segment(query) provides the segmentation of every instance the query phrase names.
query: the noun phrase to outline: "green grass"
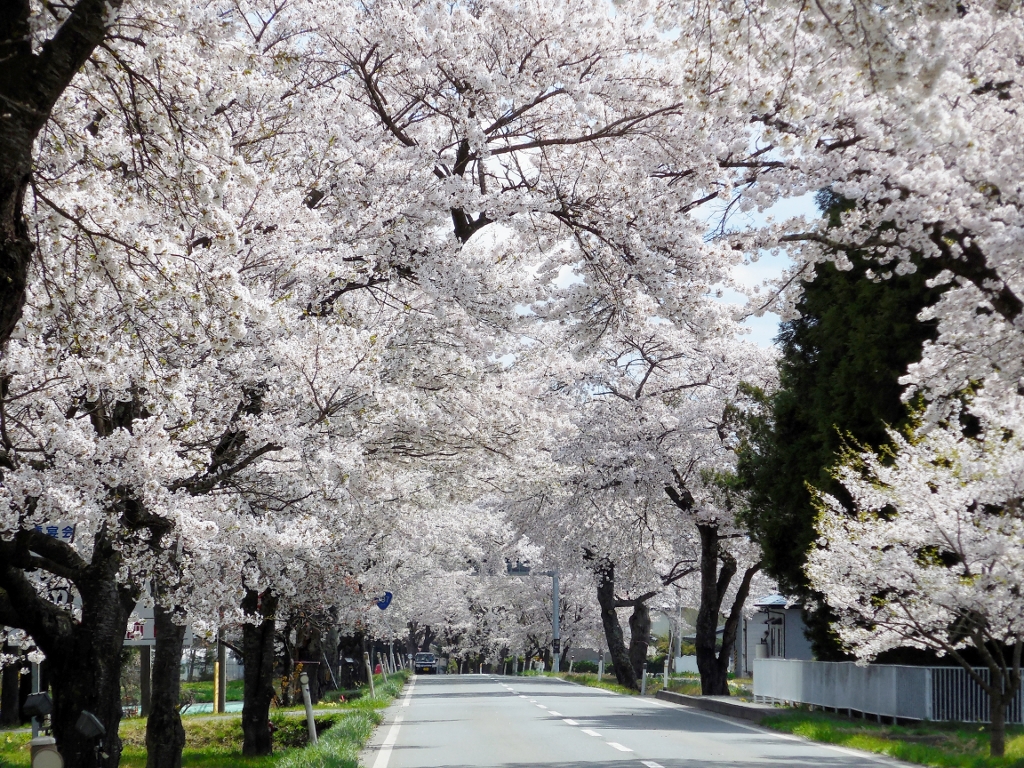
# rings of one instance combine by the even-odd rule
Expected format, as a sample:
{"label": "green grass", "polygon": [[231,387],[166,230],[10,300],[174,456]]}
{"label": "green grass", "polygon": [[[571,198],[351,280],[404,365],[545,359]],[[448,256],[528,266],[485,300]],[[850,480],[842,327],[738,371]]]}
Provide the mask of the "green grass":
{"label": "green grass", "polygon": [[772,729],[801,736],[816,741],[883,754],[903,761],[940,768],[1024,768],[1024,727],[1011,727],[1007,728],[1006,757],[994,758],[988,755],[989,736],[987,728],[973,725],[924,723],[908,726],[885,725],[817,712],[799,710],[782,713],[763,720],[762,725]]}
{"label": "green grass", "polygon": [[[200,682],[185,682],[181,684],[181,692],[184,700],[191,692],[195,697],[195,703],[208,703],[213,702],[213,681],[202,681]],[[227,683],[226,701],[243,701],[244,680],[234,680]]]}
{"label": "green grass", "polygon": [[[358,755],[382,717],[380,710],[387,707],[400,691],[407,677],[406,673],[397,673],[385,681],[377,677],[376,696],[370,697],[368,689],[360,689],[361,695],[354,700],[334,705],[336,712],[316,713],[318,732],[330,721],[330,727],[323,731],[317,745],[306,748],[306,723],[304,718],[284,714],[294,708],[272,710],[271,719],[277,729],[274,735],[274,755],[252,759],[241,756],[242,733],[240,716],[214,718],[202,715],[182,717],[187,739],[182,762],[185,768],[335,768],[357,768]],[[119,731],[123,744],[121,768],[144,768],[146,761],[144,718],[123,719]],[[12,733],[0,731],[0,768],[30,768],[29,733]]]}
{"label": "green grass", "polygon": [[[603,680],[598,681],[596,673],[556,673],[530,671],[522,674],[526,676],[556,676],[567,681],[590,687],[596,687],[626,695],[636,695],[640,692],[620,685],[614,681],[614,676],[609,676],[607,671]],[[700,678],[695,677],[670,677],[668,690],[689,695],[701,696]],[[729,680],[730,695],[739,696],[750,695],[750,680]],[[659,675],[648,679],[646,690],[647,695],[653,695],[662,688],[662,677]]]}

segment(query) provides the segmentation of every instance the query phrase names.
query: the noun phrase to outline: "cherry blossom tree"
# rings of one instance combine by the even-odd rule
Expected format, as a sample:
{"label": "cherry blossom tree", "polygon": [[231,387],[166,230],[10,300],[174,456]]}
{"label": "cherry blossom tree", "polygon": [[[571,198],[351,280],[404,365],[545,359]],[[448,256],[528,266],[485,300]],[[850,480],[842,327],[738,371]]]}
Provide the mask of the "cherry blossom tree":
{"label": "cherry blossom tree", "polygon": [[[760,569],[759,556],[734,517],[742,500],[722,482],[732,469],[737,439],[732,421],[745,381],[768,387],[775,376],[772,356],[727,335],[731,328],[725,307],[709,303],[691,326],[677,326],[658,318],[608,337],[585,359],[554,364],[542,353],[548,387],[536,397],[551,414],[544,448],[553,467],[542,480],[523,483],[531,491],[517,502],[522,516],[544,532],[545,547],[566,561],[586,563],[595,575],[607,643],[621,683],[634,686],[645,659],[650,625],[648,602],[666,585],[681,583],[693,589],[694,602],[699,604],[698,651],[705,693],[727,694],[726,671],[744,601]],[[632,608],[630,649],[626,648],[616,608]],[[724,609],[728,617],[722,650],[716,653],[718,617]],[[693,328],[713,328],[704,334]]]}
{"label": "cherry blossom tree", "polygon": [[[858,514],[852,516],[832,497],[823,497],[819,548],[811,554],[807,567],[809,577],[841,619],[836,628],[844,642],[863,660],[890,648],[904,646],[930,649],[955,660],[990,697],[992,755],[1005,753],[1005,710],[1021,687],[1021,655],[1024,648],[1020,577],[1024,545],[1024,526],[1020,512],[1022,460],[1019,405],[1015,402],[987,411],[977,436],[966,436],[955,421],[919,431],[910,437],[892,434],[894,449],[886,455],[851,453],[838,475],[853,499]],[[968,647],[980,656],[987,675],[974,668]]]}

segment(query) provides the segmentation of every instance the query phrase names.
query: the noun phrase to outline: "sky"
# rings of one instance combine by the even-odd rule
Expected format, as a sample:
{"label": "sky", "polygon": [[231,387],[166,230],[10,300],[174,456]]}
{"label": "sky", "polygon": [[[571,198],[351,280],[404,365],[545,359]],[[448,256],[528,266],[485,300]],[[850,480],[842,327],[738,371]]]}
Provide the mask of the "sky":
{"label": "sky", "polygon": [[[809,218],[817,218],[819,214],[814,203],[814,192],[783,200],[764,212],[735,215],[731,220],[734,227],[739,228],[749,225],[762,224],[769,216],[779,221],[795,216],[803,215]],[[733,277],[742,287],[751,288],[780,276],[793,262],[783,253],[776,255],[764,252],[756,262],[738,265],[733,269]],[[750,330],[749,339],[763,347],[773,346],[780,320],[778,314],[766,313],[760,317],[750,317],[744,323]],[[728,290],[724,294],[722,300],[732,303],[745,303],[745,297],[737,291]]]}

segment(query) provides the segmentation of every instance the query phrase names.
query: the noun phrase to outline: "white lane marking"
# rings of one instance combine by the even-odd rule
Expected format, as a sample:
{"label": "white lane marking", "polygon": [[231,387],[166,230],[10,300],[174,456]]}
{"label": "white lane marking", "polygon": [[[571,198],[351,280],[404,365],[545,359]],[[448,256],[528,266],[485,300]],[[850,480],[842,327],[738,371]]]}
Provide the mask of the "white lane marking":
{"label": "white lane marking", "polygon": [[397,739],[403,716],[400,714],[396,716],[394,723],[389,731],[373,764],[373,768],[387,768],[388,763],[395,743]]}
{"label": "white lane marking", "polygon": [[413,681],[406,692],[401,704],[402,707],[409,707],[411,703],[411,698],[415,682]]}
{"label": "white lane marking", "polygon": [[599,737],[601,736],[601,734],[591,729],[582,729],[582,732],[592,736]]}
{"label": "white lane marking", "polygon": [[647,761],[641,760],[640,763],[648,768],[665,768],[660,764],[653,761]]}
{"label": "white lane marking", "polygon": [[633,750],[618,743],[614,742],[607,742],[608,745],[620,751],[625,752],[632,752]]}
{"label": "white lane marking", "polygon": [[545,710],[548,708],[544,705],[538,704],[535,706],[537,706],[542,709],[546,709]]}
{"label": "white lane marking", "polygon": [[529,700],[530,703],[535,703],[535,704],[537,703],[536,700]]}
{"label": "white lane marking", "polygon": [[570,725],[574,726],[578,726],[580,724],[576,721],[571,719],[564,719],[563,722]]}
{"label": "white lane marking", "polygon": [[549,710],[549,714],[550,714],[557,717],[562,717],[561,713],[559,713],[553,710]]}
{"label": "white lane marking", "polygon": [[519,698],[523,698],[525,699],[528,697],[525,695],[519,695]]}

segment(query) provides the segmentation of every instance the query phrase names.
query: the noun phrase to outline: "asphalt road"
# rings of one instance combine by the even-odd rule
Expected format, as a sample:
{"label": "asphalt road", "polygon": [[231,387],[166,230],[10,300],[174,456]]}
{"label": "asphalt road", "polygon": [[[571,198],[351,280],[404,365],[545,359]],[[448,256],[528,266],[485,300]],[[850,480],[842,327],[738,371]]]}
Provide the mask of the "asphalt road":
{"label": "asphalt road", "polygon": [[482,675],[458,676],[417,676],[390,708],[360,763],[367,768],[464,768],[483,766],[566,768],[628,768],[695,768],[699,766],[757,768],[788,766],[823,768],[873,768],[900,765],[893,760],[817,744],[683,706],[645,698],[617,695],[548,678],[516,678]]}

